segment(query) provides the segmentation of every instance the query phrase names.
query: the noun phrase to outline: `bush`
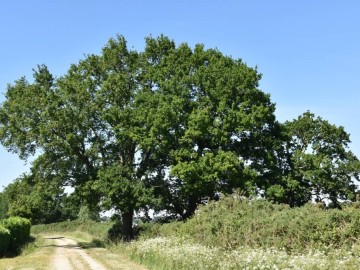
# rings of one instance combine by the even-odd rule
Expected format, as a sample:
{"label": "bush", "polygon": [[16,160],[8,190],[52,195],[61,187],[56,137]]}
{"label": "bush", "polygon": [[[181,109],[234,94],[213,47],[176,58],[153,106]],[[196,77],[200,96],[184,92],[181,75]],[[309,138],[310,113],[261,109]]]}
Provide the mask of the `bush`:
{"label": "bush", "polygon": [[220,248],[224,250],[232,250],[241,246],[253,248],[274,248],[283,249],[290,253],[302,252],[313,249],[342,248],[350,248],[355,244],[360,244],[360,211],[352,205],[346,206],[341,210],[337,209],[323,209],[313,204],[309,204],[302,207],[294,208],[281,204],[274,204],[264,200],[251,200],[228,196],[216,202],[211,202],[207,205],[199,207],[194,216],[185,222],[176,222],[165,224],[149,224],[143,225],[143,238],[162,237],[176,237],[182,239],[186,239],[195,244]]}
{"label": "bush", "polygon": [[31,224],[29,220],[25,218],[17,217],[10,217],[10,218],[3,220],[3,223],[4,227],[10,231],[10,250],[15,251],[24,243],[30,238],[30,234]]}
{"label": "bush", "polygon": [[78,215],[78,221],[84,222],[89,221],[99,221],[100,219],[99,214],[93,211],[91,211],[89,207],[85,205],[83,206],[81,206]]}
{"label": "bush", "polygon": [[46,233],[60,233],[73,232],[78,231],[87,233],[97,238],[102,239],[106,239],[108,231],[114,223],[112,222],[98,222],[90,220],[85,221],[77,220],[67,221],[55,223],[47,224],[34,225],[31,230],[33,234]]}
{"label": "bush", "polygon": [[116,221],[108,231],[107,237],[110,241],[115,242],[119,241],[121,240],[122,232],[122,223],[118,221],[117,223]]}
{"label": "bush", "polygon": [[0,225],[0,255],[4,254],[5,252],[8,248],[10,241],[10,234],[9,230],[5,228],[1,223]]}

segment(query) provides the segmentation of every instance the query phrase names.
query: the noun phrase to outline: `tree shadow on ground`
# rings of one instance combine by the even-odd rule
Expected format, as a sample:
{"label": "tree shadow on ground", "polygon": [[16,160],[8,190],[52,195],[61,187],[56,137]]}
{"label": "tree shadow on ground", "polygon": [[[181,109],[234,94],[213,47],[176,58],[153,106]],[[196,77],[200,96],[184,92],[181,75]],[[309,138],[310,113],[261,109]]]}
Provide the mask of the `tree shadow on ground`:
{"label": "tree shadow on ground", "polygon": [[43,239],[51,239],[49,240],[56,239],[62,239],[66,237],[60,236],[58,237],[46,237]]}
{"label": "tree shadow on ground", "polygon": [[94,239],[90,242],[80,242],[78,243],[79,247],[84,248],[82,249],[97,248],[104,248],[105,246],[104,242],[99,239]]}

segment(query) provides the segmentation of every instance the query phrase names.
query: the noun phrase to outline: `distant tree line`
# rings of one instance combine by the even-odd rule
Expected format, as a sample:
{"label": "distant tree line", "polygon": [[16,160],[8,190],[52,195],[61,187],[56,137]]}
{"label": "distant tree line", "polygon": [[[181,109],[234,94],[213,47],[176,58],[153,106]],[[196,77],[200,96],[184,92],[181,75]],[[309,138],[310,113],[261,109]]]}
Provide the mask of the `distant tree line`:
{"label": "distant tree line", "polygon": [[[356,156],[348,149],[349,137],[345,130],[307,112],[292,121],[279,124],[274,114],[276,108],[269,95],[258,89],[261,76],[256,69],[249,67],[241,60],[226,56],[216,49],[206,49],[201,43],[192,48],[185,43],[177,45],[166,36],[147,37],[144,51],[139,52],[128,48],[124,37],[118,36],[106,44],[99,55],[89,55],[70,67],[65,75],[55,78],[44,64],[34,70],[32,83],[24,77],[7,86],[6,99],[0,107],[0,140],[3,146],[25,160],[37,153],[30,173],[19,178],[4,191],[8,200],[7,210],[9,214],[22,215],[41,222],[47,222],[75,217],[80,205],[86,204],[93,213],[103,209],[114,209],[121,213],[124,239],[130,239],[134,213],[147,210],[164,211],[173,218],[186,219],[193,215],[197,206],[239,189],[246,196],[262,196],[273,201],[299,207],[314,198],[319,201],[327,199],[338,208],[341,200],[354,200],[357,190],[354,180],[359,178],[360,164]],[[66,186],[74,187],[74,191],[70,196],[63,193]]]}

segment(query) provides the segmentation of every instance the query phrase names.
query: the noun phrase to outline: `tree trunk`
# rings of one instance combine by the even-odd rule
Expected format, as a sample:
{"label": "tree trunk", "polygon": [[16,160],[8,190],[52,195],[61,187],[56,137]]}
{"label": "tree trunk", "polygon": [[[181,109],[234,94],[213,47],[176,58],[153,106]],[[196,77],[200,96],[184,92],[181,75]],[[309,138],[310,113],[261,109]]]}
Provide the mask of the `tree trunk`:
{"label": "tree trunk", "polygon": [[122,237],[123,241],[127,241],[128,242],[132,240],[133,236],[133,228],[132,230],[133,222],[133,211],[129,211],[127,212],[123,212],[122,215]]}
{"label": "tree trunk", "polygon": [[186,211],[182,216],[182,220],[186,220],[191,217],[192,217],[195,212],[196,209],[198,205],[198,198],[196,196],[191,195],[188,199],[188,204],[186,210]]}

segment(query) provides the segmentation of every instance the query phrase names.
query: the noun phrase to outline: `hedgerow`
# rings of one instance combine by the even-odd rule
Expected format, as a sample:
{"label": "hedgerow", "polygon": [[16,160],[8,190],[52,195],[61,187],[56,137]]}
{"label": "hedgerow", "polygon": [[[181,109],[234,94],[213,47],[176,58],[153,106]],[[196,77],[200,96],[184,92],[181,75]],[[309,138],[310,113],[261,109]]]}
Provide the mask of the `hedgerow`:
{"label": "hedgerow", "polygon": [[99,239],[106,239],[109,230],[113,224],[113,222],[98,222],[90,220],[82,221],[84,220],[74,220],[72,221],[67,221],[55,223],[48,224],[44,224],[36,225],[32,226],[31,232],[34,234],[45,233],[60,233],[73,232],[78,231],[85,232]]}
{"label": "hedgerow", "polygon": [[17,217],[10,217],[8,218],[3,220],[2,223],[5,228],[10,232],[10,242],[8,248],[9,250],[14,251],[15,251],[30,238],[30,234],[31,224],[29,220],[25,218]]}
{"label": "hedgerow", "polygon": [[0,255],[4,254],[7,249],[8,249],[10,241],[10,233],[8,229],[6,229],[0,222]]}
{"label": "hedgerow", "polygon": [[313,204],[309,204],[302,207],[291,208],[283,204],[276,204],[263,200],[252,200],[235,197],[226,197],[217,202],[212,202],[205,206],[199,207],[194,217],[185,222],[174,222],[167,224],[150,224],[144,225],[143,238],[160,237],[174,237],[185,238],[193,243],[220,248],[224,250],[232,250],[242,246],[253,248],[277,248],[292,252],[303,252],[311,249],[342,248],[349,248],[357,242],[360,236],[360,211],[355,205],[344,206],[342,210],[336,209],[325,209]]}

